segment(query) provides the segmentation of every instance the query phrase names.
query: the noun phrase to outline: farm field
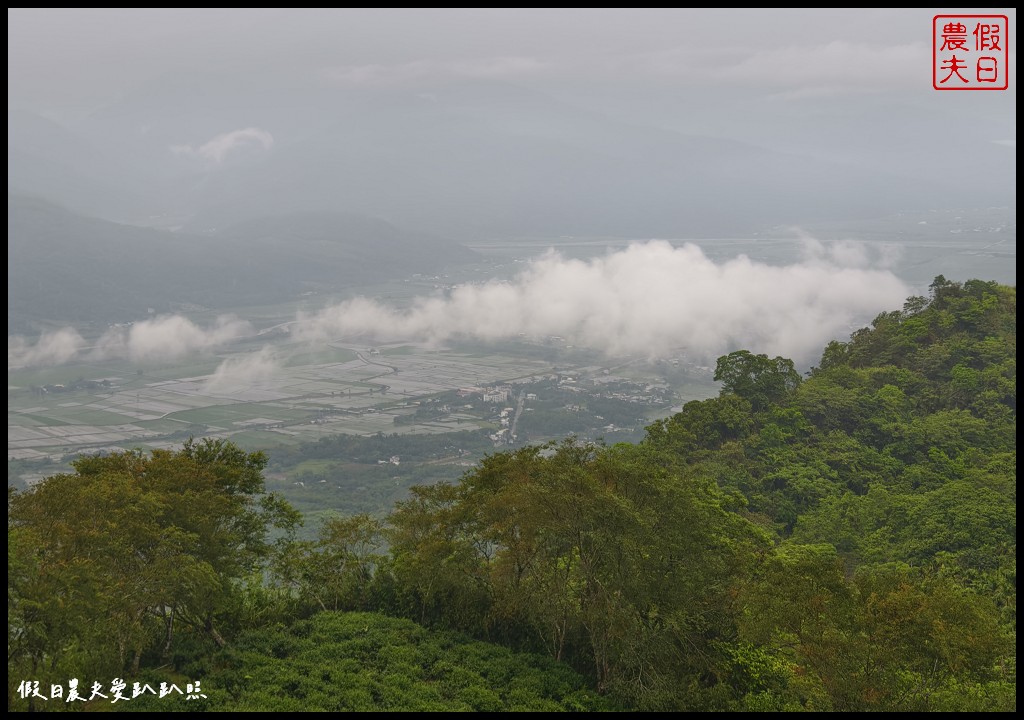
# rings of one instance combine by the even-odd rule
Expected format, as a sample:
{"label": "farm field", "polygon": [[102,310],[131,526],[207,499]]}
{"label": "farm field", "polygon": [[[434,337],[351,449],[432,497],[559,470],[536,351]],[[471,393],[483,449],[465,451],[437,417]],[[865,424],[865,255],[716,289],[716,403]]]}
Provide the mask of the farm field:
{"label": "farm field", "polygon": [[[8,457],[15,459],[59,458],[73,452],[170,446],[189,434],[230,438],[250,447],[289,444],[341,433],[363,435],[395,432],[395,417],[411,413],[417,399],[468,386],[485,386],[530,378],[551,371],[550,363],[492,355],[479,356],[422,349],[404,344],[377,348],[336,345],[315,350],[300,348],[265,377],[235,382],[229,377],[214,381],[212,371],[232,354],[186,359],[180,367],[134,368],[125,363],[67,365],[55,369],[9,372]],[[485,427],[485,422],[463,413],[450,418],[402,425],[402,433],[434,433]],[[287,346],[276,349],[287,354]]]}

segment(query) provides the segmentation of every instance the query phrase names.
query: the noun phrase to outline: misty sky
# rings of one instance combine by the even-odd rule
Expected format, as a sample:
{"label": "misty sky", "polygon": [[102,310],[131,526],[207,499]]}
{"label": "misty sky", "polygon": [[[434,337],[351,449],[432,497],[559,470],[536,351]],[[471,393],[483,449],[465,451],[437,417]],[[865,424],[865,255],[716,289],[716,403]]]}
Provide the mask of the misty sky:
{"label": "misty sky", "polygon": [[[833,10],[348,10],[10,9],[8,28],[8,105],[40,111],[57,119],[71,119],[153,83],[177,76],[225,76],[242,85],[302,84],[321,88],[326,93],[352,85],[410,84],[443,76],[508,80],[627,118],[639,118],[677,129],[797,145],[797,140],[843,156],[842,142],[854,122],[880,132],[913,133],[905,123],[925,115],[908,113],[906,108],[956,112],[964,125],[946,128],[950,134],[970,132],[973,117],[993,141],[1015,140],[1015,82],[1007,92],[938,93],[930,85],[931,16],[940,11],[909,9]],[[1008,14],[1013,38],[1015,10],[986,11]]]}
{"label": "misty sky", "polygon": [[[465,10],[309,10],[257,9],[8,9],[8,106],[45,116],[94,141],[125,142],[125,135],[159,138],[162,150],[206,161],[224,157],[235,139],[286,142],[307,137],[338,118],[338,105],[360,94],[405,92],[423,102],[436,100],[436,89],[452,82],[476,82],[476,97],[486,103],[488,84],[502,83],[544,94],[553,100],[619,122],[750,143],[764,148],[927,180],[958,171],[961,186],[1008,183],[1004,161],[1015,153],[1015,53],[1010,45],[1010,88],[1003,92],[937,92],[931,86],[931,30],[934,9]],[[1007,14],[1014,39],[1015,9],[972,11]],[[999,157],[986,145],[1006,147]],[[549,114],[534,122],[551,123]]]}

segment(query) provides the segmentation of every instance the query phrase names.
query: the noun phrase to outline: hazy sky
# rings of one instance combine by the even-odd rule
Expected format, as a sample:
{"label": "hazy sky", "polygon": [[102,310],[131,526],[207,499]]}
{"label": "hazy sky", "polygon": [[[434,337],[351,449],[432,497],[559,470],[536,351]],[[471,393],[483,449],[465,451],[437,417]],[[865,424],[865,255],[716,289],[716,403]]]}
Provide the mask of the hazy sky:
{"label": "hazy sky", "polygon": [[[9,9],[8,38],[9,103],[58,114],[106,103],[161,76],[191,72],[229,74],[246,83],[273,77],[328,87],[409,82],[432,76],[499,78],[542,89],[569,93],[601,105],[644,99],[642,111],[689,107],[701,118],[707,113],[692,100],[734,97],[764,103],[788,99],[859,95],[872,105],[881,97],[984,108],[986,112],[1012,112],[1015,83],[1006,93],[936,93],[930,84],[931,25],[933,9],[803,10],[700,9],[696,10],[514,10],[74,9]],[[1014,37],[1015,9],[1001,10],[1010,17],[1010,36]]]}
{"label": "hazy sky", "polygon": [[[981,174],[992,162],[980,144],[994,143],[1015,148],[1015,53],[1010,45],[1010,89],[1003,92],[938,92],[931,87],[931,18],[942,9],[452,10],[308,10],[258,9],[8,9],[8,107],[43,114],[84,135],[97,134],[97,126],[79,126],[98,114],[106,127],[146,106],[162,120],[175,113],[173,100],[194,108],[205,101],[240,106],[259,96],[280,97],[275,118],[267,110],[199,130],[182,122],[173,144],[201,156],[202,146],[219,135],[241,130],[266,132],[276,140],[347,93],[410,90],[429,100],[431,89],[448,80],[498,81],[537,91],[581,109],[599,112],[612,120],[738,140],[777,150],[895,171],[921,164],[920,178],[941,172],[943,151],[959,152]],[[1009,15],[1011,42],[1015,35],[1015,9],[973,10]],[[141,119],[135,127],[143,133],[153,122]]]}
{"label": "hazy sky", "polygon": [[[445,234],[493,230],[499,217],[586,216],[617,201],[616,217],[581,227],[555,221],[503,230],[641,232],[636,216],[667,214],[673,200],[657,195],[670,186],[694,198],[693,218],[724,195],[752,218],[769,223],[775,219],[756,208],[800,197],[804,207],[838,215],[881,213],[879,199],[892,198],[889,209],[923,207],[922,193],[937,207],[1007,205],[1015,183],[1015,52],[1011,52],[1008,91],[942,92],[932,89],[932,18],[942,9],[698,10],[318,10],[257,9],[9,9],[8,44],[9,112],[26,110],[9,132],[9,186],[41,194],[86,213],[120,220],[145,213],[195,217],[199,227],[220,227],[259,212],[325,208],[346,197],[352,209]],[[685,177],[658,175],[669,165],[692,176],[723,175],[722,186],[690,188]],[[814,175],[848,183],[822,202]],[[127,210],[110,205],[115,194],[146,196]],[[672,232],[686,224],[669,217],[647,231]],[[465,221],[457,228],[429,215],[434,212]],[[743,143],[730,148],[696,139],[707,137]],[[1007,14],[1015,38],[1015,10],[973,10]],[[771,187],[743,187],[777,176]],[[276,181],[288,194],[266,195]],[[528,202],[518,196],[532,191],[543,195]],[[48,128],[38,115],[59,123]]]}

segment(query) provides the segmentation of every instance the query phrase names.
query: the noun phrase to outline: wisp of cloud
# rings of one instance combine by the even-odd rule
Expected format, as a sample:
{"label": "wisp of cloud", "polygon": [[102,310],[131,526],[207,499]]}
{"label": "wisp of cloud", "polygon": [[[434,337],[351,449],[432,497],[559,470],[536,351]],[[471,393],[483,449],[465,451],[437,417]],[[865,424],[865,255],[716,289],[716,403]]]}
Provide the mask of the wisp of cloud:
{"label": "wisp of cloud", "polygon": [[173,153],[200,158],[216,165],[222,164],[231,152],[242,147],[256,145],[266,151],[273,147],[274,139],[270,132],[256,127],[249,127],[217,135],[197,148],[190,145],[175,145],[170,148]]}
{"label": "wisp of cloud", "polygon": [[275,373],[280,367],[280,363],[275,357],[270,347],[264,347],[259,351],[225,359],[205,382],[204,391],[211,393],[228,393],[249,388],[253,385],[262,382],[272,380]]}

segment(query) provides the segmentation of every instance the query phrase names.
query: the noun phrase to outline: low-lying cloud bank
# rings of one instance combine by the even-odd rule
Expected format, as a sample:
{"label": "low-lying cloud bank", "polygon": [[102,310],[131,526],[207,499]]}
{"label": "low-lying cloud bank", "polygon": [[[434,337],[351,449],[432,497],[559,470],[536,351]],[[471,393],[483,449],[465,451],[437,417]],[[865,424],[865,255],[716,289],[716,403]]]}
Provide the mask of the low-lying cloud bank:
{"label": "low-lying cloud bank", "polygon": [[[676,247],[665,241],[642,242],[591,260],[567,259],[554,252],[544,254],[513,280],[456,287],[445,295],[419,298],[407,309],[398,309],[361,297],[298,316],[292,327],[292,339],[318,341],[359,335],[380,340],[416,340],[439,343],[458,338],[492,341],[506,338],[560,336],[573,344],[599,349],[612,356],[660,356],[681,351],[695,359],[709,360],[739,348],[792,358],[800,363],[814,363],[829,340],[846,337],[851,329],[871,320],[878,312],[901,307],[911,290],[885,266],[890,258],[868,246],[850,241],[826,244],[806,238],[803,259],[786,265],[773,265],[743,256],[716,263],[693,243]],[[212,350],[254,332],[248,322],[222,315],[212,326],[204,328],[181,316],[173,314],[110,330],[92,347],[71,327],[44,334],[34,343],[17,336],[8,338],[8,369],[64,363],[76,359],[123,358],[141,362],[172,360],[192,352]],[[211,389],[221,389],[249,377],[264,378],[279,365],[267,350],[224,365],[210,380]]]}
{"label": "low-lying cloud bank", "polygon": [[694,243],[676,247],[665,241],[648,241],[587,261],[568,259],[550,251],[512,281],[460,286],[444,296],[418,299],[408,310],[397,310],[365,298],[356,298],[311,314],[300,314],[293,333],[298,338],[322,340],[350,335],[364,335],[382,339],[416,339],[438,342],[460,337],[491,341],[519,336],[560,336],[575,344],[601,349],[610,355],[662,355],[680,350],[695,358],[711,359],[738,348],[787,356],[802,362],[813,362],[829,340],[846,336],[852,326],[870,319],[880,311],[900,307],[910,291],[866,245],[848,242],[825,245],[808,238],[802,261],[779,267],[742,256],[716,264]]}
{"label": "low-lying cloud bank", "polygon": [[44,333],[34,343],[21,336],[8,336],[8,369],[60,364],[77,359],[101,360],[115,358],[143,362],[172,361],[193,352],[214,349],[241,337],[252,334],[253,330],[249,323],[232,316],[220,316],[210,327],[202,328],[181,315],[169,315],[138,322],[126,327],[112,327],[91,347],[80,334],[70,327]]}

